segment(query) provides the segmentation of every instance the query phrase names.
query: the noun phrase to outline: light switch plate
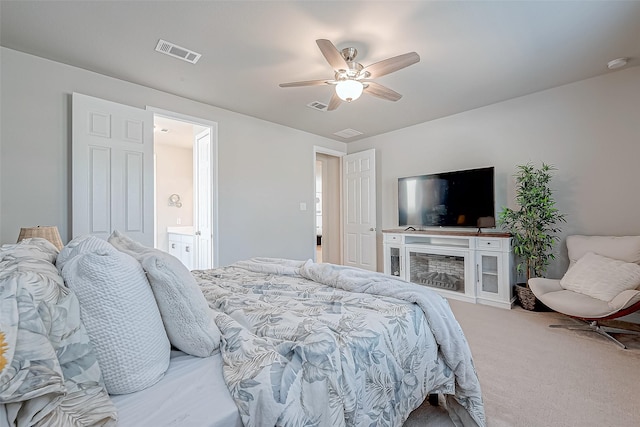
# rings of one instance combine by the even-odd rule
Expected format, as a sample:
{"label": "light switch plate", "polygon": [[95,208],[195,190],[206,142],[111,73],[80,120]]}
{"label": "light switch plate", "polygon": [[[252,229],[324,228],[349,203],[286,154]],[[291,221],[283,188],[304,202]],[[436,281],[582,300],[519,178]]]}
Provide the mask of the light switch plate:
{"label": "light switch plate", "polygon": [[307,210],[307,206],[305,202],[301,202],[300,205],[300,211],[305,211]]}

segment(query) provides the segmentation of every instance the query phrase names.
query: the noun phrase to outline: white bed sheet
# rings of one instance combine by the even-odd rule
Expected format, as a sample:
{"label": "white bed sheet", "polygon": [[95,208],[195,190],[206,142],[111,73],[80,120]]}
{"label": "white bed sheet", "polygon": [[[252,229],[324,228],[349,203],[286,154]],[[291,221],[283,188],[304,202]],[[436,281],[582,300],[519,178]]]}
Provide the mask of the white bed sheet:
{"label": "white bed sheet", "polygon": [[164,377],[153,386],[139,392],[123,395],[110,396],[118,411],[118,427],[143,427],[147,426],[160,427],[178,426],[203,427],[243,427],[239,413],[223,378],[221,357],[219,353],[206,358],[194,357],[179,351],[172,351],[170,365]]}
{"label": "white bed sheet", "polygon": [[6,412],[6,409],[4,404],[0,404],[0,427],[9,427],[9,424]]}

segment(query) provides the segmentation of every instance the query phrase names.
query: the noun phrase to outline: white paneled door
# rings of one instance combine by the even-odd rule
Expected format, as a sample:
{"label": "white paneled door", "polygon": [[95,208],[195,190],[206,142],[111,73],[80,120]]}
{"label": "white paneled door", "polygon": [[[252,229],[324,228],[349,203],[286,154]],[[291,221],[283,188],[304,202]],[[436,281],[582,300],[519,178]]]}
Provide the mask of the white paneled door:
{"label": "white paneled door", "polygon": [[373,271],[377,271],[376,212],[376,184],[375,161],[375,149],[364,151],[343,156],[344,208],[344,264]]}
{"label": "white paneled door", "polygon": [[72,101],[72,237],[88,234],[105,239],[116,229],[147,246],[154,247],[154,223],[153,138],[153,112],[80,94],[74,92]]}

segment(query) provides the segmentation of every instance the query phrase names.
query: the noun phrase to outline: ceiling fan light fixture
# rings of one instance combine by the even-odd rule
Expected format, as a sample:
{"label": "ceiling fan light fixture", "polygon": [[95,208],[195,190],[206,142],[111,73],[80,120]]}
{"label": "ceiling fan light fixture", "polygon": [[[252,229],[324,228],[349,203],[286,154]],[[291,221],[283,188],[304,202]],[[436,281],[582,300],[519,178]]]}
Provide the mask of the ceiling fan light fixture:
{"label": "ceiling fan light fixture", "polygon": [[390,101],[398,101],[402,95],[382,85],[370,80],[383,76],[407,67],[420,61],[419,55],[415,52],[410,52],[380,61],[365,67],[355,60],[357,53],[356,48],[345,48],[340,52],[332,42],[326,39],[319,39],[315,41],[322,54],[334,71],[334,78],[329,80],[313,80],[285,83],[281,83],[279,87],[292,87],[326,85],[335,85],[335,90],[327,106],[327,111],[334,111],[343,101],[350,102],[359,98],[366,89],[366,94]]}
{"label": "ceiling fan light fixture", "polygon": [[360,81],[348,79],[349,80],[343,80],[338,82],[335,89],[337,94],[339,98],[346,102],[350,102],[359,98],[364,90],[363,85]]}

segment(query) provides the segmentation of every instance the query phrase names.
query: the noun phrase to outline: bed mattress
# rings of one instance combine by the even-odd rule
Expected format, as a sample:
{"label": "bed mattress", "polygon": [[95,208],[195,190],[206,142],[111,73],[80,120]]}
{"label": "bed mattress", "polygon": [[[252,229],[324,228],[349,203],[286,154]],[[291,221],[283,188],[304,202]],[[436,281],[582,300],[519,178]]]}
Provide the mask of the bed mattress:
{"label": "bed mattress", "polygon": [[118,427],[143,427],[147,426],[160,427],[178,426],[219,427],[242,427],[242,422],[235,403],[230,394],[222,374],[222,360],[219,353],[206,358],[194,357],[178,351],[172,351],[170,366],[163,379],[151,387],[136,393],[110,396],[118,411]]}

